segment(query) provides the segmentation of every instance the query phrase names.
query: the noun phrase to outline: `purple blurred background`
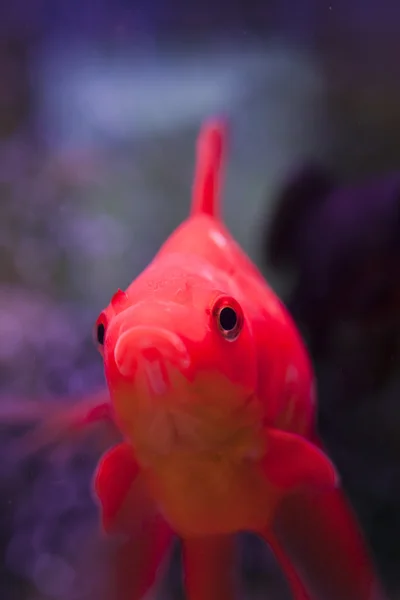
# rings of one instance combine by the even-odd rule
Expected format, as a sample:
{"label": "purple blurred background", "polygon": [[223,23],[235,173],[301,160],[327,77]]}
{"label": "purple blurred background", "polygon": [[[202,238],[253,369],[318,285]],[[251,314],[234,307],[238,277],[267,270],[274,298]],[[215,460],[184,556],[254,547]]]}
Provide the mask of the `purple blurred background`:
{"label": "purple blurred background", "polygon": [[[30,457],[21,458],[18,442],[48,406],[62,407],[104,388],[101,362],[92,343],[92,323],[117,287],[125,287],[145,266],[165,238],[187,213],[194,158],[194,142],[202,118],[220,112],[230,116],[232,132],[225,196],[225,215],[229,227],[288,305],[307,339],[317,373],[320,398],[320,427],[371,544],[392,599],[400,596],[400,485],[400,412],[398,407],[400,343],[400,62],[400,5],[393,0],[299,0],[187,2],[18,0],[0,3],[0,427],[1,466],[0,537],[0,599],[9,600],[99,600],[112,549],[98,534],[90,484],[96,461],[111,439],[101,428],[77,440],[50,445]],[[285,584],[270,554],[248,535],[241,540],[243,598],[289,599]],[[181,598],[178,547],[160,590],[160,598]]]}

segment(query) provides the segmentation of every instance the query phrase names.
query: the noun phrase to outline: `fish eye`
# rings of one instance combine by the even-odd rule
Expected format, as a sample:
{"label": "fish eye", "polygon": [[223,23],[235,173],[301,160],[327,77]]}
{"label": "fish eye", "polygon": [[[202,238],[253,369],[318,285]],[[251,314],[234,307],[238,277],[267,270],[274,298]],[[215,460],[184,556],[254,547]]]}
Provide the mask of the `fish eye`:
{"label": "fish eye", "polygon": [[105,333],[105,327],[103,323],[99,323],[97,326],[96,332],[96,336],[98,344],[102,346],[104,345]]}
{"label": "fish eye", "polygon": [[219,331],[227,340],[232,341],[236,340],[239,335],[243,325],[243,314],[239,304],[230,298],[220,298],[216,303],[213,311]]}
{"label": "fish eye", "polygon": [[93,334],[95,342],[101,354],[103,354],[103,348],[105,341],[107,329],[107,317],[103,311],[97,320],[95,325]]}
{"label": "fish eye", "polygon": [[238,318],[235,310],[231,306],[227,306],[222,308],[219,314],[219,324],[221,329],[226,332],[230,332],[236,328]]}

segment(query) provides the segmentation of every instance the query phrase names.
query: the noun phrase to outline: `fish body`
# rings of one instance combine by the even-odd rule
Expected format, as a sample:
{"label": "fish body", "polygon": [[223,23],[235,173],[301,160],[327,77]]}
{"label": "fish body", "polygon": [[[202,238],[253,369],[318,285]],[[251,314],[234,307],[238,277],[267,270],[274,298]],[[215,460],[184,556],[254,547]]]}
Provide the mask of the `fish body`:
{"label": "fish body", "polygon": [[[308,354],[288,312],[222,223],[219,202],[219,182],[226,125],[208,121],[200,132],[191,214],[166,241],[148,267],[125,291],[118,291],[96,322],[96,335],[103,360],[114,418],[125,440],[100,460],[94,483],[105,531],[128,533],[136,548],[125,570],[131,586],[128,594],[124,576],[119,579],[120,598],[139,600],[154,581],[157,569],[174,535],[182,539],[187,592],[190,600],[227,600],[234,595],[231,575],[233,535],[246,529],[263,537],[272,547],[291,585],[295,600],[369,600],[382,597],[373,568],[356,523],[343,498],[338,476],[315,433],[315,384]],[[346,567],[334,568],[332,550],[346,555]],[[314,545],[304,530],[304,520],[318,541]]]}
{"label": "fish body", "polygon": [[[174,334],[185,340],[182,359],[184,365],[186,352],[188,365],[184,372],[177,371],[163,374],[164,361],[156,356],[146,366],[154,390],[160,377],[159,388],[167,387],[164,377],[171,379],[171,387],[160,394],[155,391],[152,405],[138,395],[134,397],[130,392],[130,370],[127,377],[126,393],[119,394],[120,375],[115,375],[114,357],[110,359],[108,378],[116,414],[124,434],[131,442],[142,468],[148,473],[159,502],[177,532],[237,531],[262,525],[266,521],[267,507],[275,500],[276,492],[264,479],[255,458],[264,456],[267,442],[265,428],[269,426],[306,436],[310,434],[314,413],[312,376],[305,352],[285,310],[255,270],[248,267],[246,258],[224,229],[210,217],[201,215],[185,224],[145,272],[127,291],[127,305],[135,308],[122,309],[121,320],[126,324],[127,311],[131,310],[130,318],[139,323],[155,320],[154,314],[166,306],[160,327],[168,327],[173,319]],[[247,327],[241,331],[241,349],[212,329],[212,303],[223,295],[234,299],[251,318]],[[173,246],[185,248],[185,241],[198,233],[199,240],[207,234],[204,252],[193,254],[175,251]],[[224,248],[231,254],[223,270],[223,262],[217,266],[212,262],[213,253],[218,256]],[[192,312],[200,309],[205,313],[202,322],[194,323]],[[190,390],[177,395],[174,389],[189,386],[184,377],[189,378]],[[178,300],[169,300],[171,287]],[[145,394],[148,381],[142,381]],[[137,333],[146,335],[146,327]],[[210,503],[215,509],[210,513]]]}

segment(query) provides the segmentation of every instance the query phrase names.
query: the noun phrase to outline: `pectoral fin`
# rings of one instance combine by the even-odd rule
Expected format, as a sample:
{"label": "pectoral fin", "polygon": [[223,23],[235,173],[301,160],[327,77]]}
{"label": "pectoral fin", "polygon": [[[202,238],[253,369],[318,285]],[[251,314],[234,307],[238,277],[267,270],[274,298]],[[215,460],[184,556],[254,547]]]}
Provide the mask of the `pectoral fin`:
{"label": "pectoral fin", "polygon": [[288,492],[304,489],[331,489],[337,487],[339,483],[339,479],[336,469],[324,452],[302,436],[272,428],[267,428],[266,435],[267,451],[263,461],[263,466],[267,480],[276,487]]}
{"label": "pectoral fin", "polygon": [[160,565],[172,542],[173,534],[168,525],[157,510],[154,503],[148,494],[143,477],[134,457],[132,447],[126,443],[121,443],[106,453],[100,461],[94,480],[94,488],[100,504],[102,525],[105,532],[109,534],[123,534],[124,540],[118,543],[112,561],[110,587],[107,597],[117,600],[139,600],[153,585]]}
{"label": "pectoral fin", "polygon": [[[108,392],[102,391],[101,393],[83,398],[73,404],[49,402],[41,401],[26,407],[22,404],[22,414],[14,414],[5,415],[11,422],[31,424],[35,426],[17,442],[13,451],[19,459],[23,460],[42,450],[47,446],[64,442],[83,435],[92,430],[96,431],[96,425],[103,424],[103,428],[99,430],[93,440],[102,449],[107,448],[111,438],[113,442],[120,439],[120,433],[115,425],[113,410],[108,397]],[[0,419],[4,420],[3,414]]]}
{"label": "pectoral fin", "polygon": [[[94,490],[100,502],[102,524],[105,532],[110,533],[123,529],[123,523],[117,524],[122,519],[120,514],[123,509],[132,487],[140,487],[140,480],[138,480],[140,470],[134,458],[132,447],[127,443],[121,443],[104,454],[99,463],[94,479]],[[136,508],[134,514],[130,516],[135,518]]]}

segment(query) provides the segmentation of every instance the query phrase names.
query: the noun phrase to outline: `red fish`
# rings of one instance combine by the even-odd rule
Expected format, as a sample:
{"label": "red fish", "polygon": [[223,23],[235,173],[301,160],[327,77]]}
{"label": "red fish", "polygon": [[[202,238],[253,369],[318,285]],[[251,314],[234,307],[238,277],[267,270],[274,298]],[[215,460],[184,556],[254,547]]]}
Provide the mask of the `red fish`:
{"label": "red fish", "polygon": [[125,535],[113,597],[138,600],[150,589],[174,536],[181,538],[186,592],[190,600],[231,600],[234,596],[234,535],[243,530],[255,532],[271,545],[297,600],[376,600],[384,597],[368,551],[355,518],[342,493],[337,471],[319,443],[315,429],[316,398],[313,374],[307,352],[289,314],[223,224],[220,213],[219,183],[226,126],[219,122],[207,122],[200,133],[191,214],[163,245],[152,262],[125,292],[119,290],[97,320],[96,337],[103,359],[111,404],[93,410],[86,420],[97,420],[110,413],[125,439],[101,458],[94,480],[105,532]]}

